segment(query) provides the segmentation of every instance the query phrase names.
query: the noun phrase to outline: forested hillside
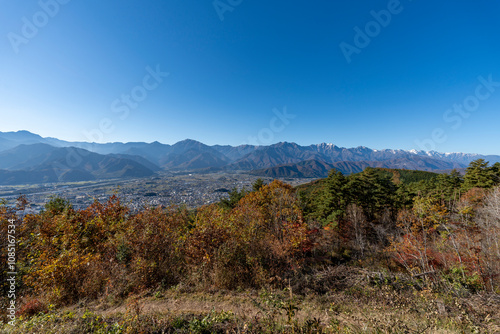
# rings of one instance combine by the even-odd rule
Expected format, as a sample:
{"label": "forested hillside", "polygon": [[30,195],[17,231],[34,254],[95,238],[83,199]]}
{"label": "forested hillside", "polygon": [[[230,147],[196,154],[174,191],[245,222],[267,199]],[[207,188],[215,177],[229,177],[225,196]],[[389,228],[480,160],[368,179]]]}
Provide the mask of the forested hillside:
{"label": "forested hillside", "polygon": [[[46,315],[29,318],[38,313],[61,314],[60,307],[96,302],[118,305],[132,296],[174,293],[234,293],[262,291],[261,312],[252,319],[230,316],[185,317],[141,316],[139,306],[130,333],[142,327],[147,333],[162,329],[166,332],[284,332],[288,333],[357,332],[362,324],[374,332],[423,332],[428,329],[437,330],[492,332],[498,329],[498,304],[500,288],[500,162],[490,166],[484,159],[471,162],[464,176],[454,171],[448,174],[368,168],[361,173],[345,176],[333,169],[327,178],[296,189],[277,180],[269,184],[255,182],[253,189],[231,192],[229,199],[191,211],[181,207],[149,208],[131,215],[115,195],[104,204],[96,202],[85,210],[74,210],[68,201],[54,197],[40,214],[24,216],[16,225],[18,315],[26,326],[35,326],[42,320],[51,324]],[[1,247],[6,250],[8,221],[22,214],[27,203],[21,197],[16,211],[1,205]],[[1,258],[2,308],[6,309],[8,285],[7,254],[3,252]],[[121,326],[120,317],[108,318],[94,314],[88,317],[95,326]],[[77,321],[65,317],[62,323],[69,328],[91,325],[84,316]],[[319,308],[307,317],[296,314],[310,302]],[[355,313],[367,305],[379,315]],[[392,312],[385,325],[377,319]],[[415,321],[411,328],[404,319]]]}

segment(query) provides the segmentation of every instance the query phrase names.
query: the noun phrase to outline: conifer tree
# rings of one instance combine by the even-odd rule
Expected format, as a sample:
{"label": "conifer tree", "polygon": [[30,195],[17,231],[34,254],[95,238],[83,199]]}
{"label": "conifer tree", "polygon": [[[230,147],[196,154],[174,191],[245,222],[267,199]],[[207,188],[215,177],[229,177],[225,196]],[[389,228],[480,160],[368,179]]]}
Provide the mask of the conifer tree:
{"label": "conifer tree", "polygon": [[483,159],[478,159],[471,162],[467,168],[466,173],[464,177],[463,189],[467,191],[475,187],[480,188],[489,188],[493,187],[496,183],[497,176],[495,173],[495,169],[499,166],[495,167],[488,167],[489,163]]}
{"label": "conifer tree", "polygon": [[324,224],[333,223],[337,223],[344,217],[346,208],[348,204],[347,187],[348,183],[346,177],[339,171],[332,169],[330,172],[325,184],[323,192],[318,201],[318,217]]}

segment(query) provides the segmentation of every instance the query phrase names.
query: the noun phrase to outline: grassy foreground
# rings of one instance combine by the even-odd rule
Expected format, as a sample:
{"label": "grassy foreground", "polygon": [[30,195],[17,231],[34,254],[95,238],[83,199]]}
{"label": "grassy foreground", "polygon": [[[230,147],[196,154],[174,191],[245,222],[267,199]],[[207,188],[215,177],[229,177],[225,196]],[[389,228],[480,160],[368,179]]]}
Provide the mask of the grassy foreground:
{"label": "grassy foreground", "polygon": [[329,286],[329,291],[323,294],[295,294],[292,287],[281,290],[214,291],[196,292],[180,285],[166,290],[158,290],[120,300],[112,296],[106,296],[90,302],[81,301],[77,304],[57,309],[42,300],[26,300],[22,313],[14,326],[4,323],[0,325],[0,333],[144,333],[500,333],[500,307],[499,296],[494,294],[478,294],[461,297],[448,296],[419,288],[403,277],[391,277],[340,266],[335,270],[331,269],[316,273],[316,279]]}

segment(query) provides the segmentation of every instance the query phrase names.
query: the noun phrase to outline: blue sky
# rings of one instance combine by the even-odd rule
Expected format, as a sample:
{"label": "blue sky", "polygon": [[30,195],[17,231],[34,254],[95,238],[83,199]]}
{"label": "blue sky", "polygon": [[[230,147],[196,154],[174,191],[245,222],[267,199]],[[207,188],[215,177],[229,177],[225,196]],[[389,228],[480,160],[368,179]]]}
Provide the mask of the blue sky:
{"label": "blue sky", "polygon": [[[18,1],[0,0],[0,131],[28,130],[41,135],[74,141],[158,141],[170,144],[190,137],[208,144],[270,144],[281,141],[290,141],[305,145],[327,141],[343,147],[367,146],[372,148],[433,149],[443,152],[472,152],[500,155],[500,42],[499,3],[490,1],[443,1],[439,3],[421,0],[359,1],[326,1],[172,0],[106,0],[66,0]],[[453,109],[453,104],[464,105],[469,109]]]}

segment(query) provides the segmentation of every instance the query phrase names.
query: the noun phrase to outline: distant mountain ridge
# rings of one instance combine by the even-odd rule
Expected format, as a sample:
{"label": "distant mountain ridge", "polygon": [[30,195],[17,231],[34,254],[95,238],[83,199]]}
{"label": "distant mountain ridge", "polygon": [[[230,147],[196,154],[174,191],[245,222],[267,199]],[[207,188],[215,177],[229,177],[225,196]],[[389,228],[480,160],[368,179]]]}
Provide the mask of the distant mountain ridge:
{"label": "distant mountain ridge", "polygon": [[12,149],[0,152],[0,185],[11,185],[18,184],[64,182],[89,181],[93,180],[134,177],[144,177],[153,175],[159,168],[148,161],[136,156],[118,155],[102,155],[82,149],[69,147],[58,148],[45,144],[22,144]]}
{"label": "distant mountain ridge", "polygon": [[[142,176],[150,175],[160,170],[183,171],[245,171],[273,177],[324,177],[332,167],[346,174],[359,172],[368,167],[399,168],[429,171],[465,168],[471,161],[482,158],[492,163],[500,162],[500,156],[494,155],[487,156],[471,153],[448,153],[396,150],[389,149],[377,150],[362,146],[354,148],[345,148],[326,143],[304,146],[294,143],[282,142],[267,146],[242,145],[238,146],[222,145],[209,146],[194,140],[187,139],[171,145],[155,142],[105,143],[69,142],[53,138],[45,138],[27,131],[0,132],[0,184],[5,184],[4,178],[16,182],[37,179],[49,182],[54,182],[64,180]],[[81,160],[81,166],[69,168],[57,177],[48,172],[48,164],[61,163],[71,155]]]}
{"label": "distant mountain ridge", "polygon": [[379,161],[341,161],[330,163],[314,160],[309,160],[296,163],[280,165],[268,168],[260,169],[251,171],[251,174],[260,176],[273,177],[315,178],[322,178],[327,176],[330,169],[335,169],[345,174],[350,174],[362,172],[366,167],[400,169],[430,171],[439,171],[457,169],[462,168],[460,164],[456,163],[432,159],[419,156],[412,160],[401,158],[391,160]]}

